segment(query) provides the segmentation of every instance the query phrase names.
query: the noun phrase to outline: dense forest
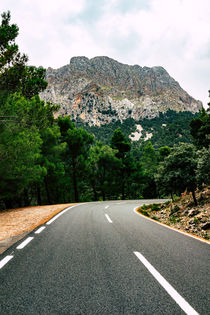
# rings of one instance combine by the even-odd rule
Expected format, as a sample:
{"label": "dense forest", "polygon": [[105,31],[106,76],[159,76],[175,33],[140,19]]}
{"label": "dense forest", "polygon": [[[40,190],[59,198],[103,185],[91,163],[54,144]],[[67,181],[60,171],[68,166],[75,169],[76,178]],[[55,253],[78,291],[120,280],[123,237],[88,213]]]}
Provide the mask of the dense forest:
{"label": "dense forest", "polygon": [[11,17],[9,12],[4,12],[0,27],[0,209],[32,205],[64,203],[83,201],[150,198],[172,196],[180,193],[187,189],[192,192],[195,201],[195,189],[200,186],[209,184],[210,158],[209,160],[210,124],[209,112],[204,109],[196,116],[186,112],[182,113],[177,113],[170,111],[158,118],[150,120],[145,119],[139,122],[146,132],[153,130],[153,137],[148,141],[131,142],[127,135],[135,131],[136,121],[130,120],[99,128],[84,126],[81,122],[73,123],[68,116],[55,118],[54,114],[58,109],[57,105],[43,102],[39,97],[39,93],[46,88],[45,69],[27,65],[28,57],[20,52],[18,46],[15,42],[19,30],[17,25],[10,22]]}
{"label": "dense forest", "polygon": [[151,142],[156,149],[162,146],[168,146],[172,147],[174,144],[178,144],[182,142],[187,143],[192,143],[192,137],[190,133],[190,123],[193,118],[197,117],[198,114],[193,114],[190,112],[177,112],[169,110],[165,113],[159,113],[159,117],[151,119],[144,119],[137,121],[131,118],[125,120],[121,122],[119,121],[104,125],[99,126],[90,126],[80,121],[75,122],[77,126],[84,128],[90,133],[94,134],[95,138],[105,144],[109,144],[113,133],[117,128],[120,128],[125,136],[128,138],[132,133],[136,131],[136,125],[140,125],[143,129],[141,138],[137,141],[136,140],[134,145],[139,145],[145,143],[144,139],[147,133],[151,133],[153,135],[150,139]]}

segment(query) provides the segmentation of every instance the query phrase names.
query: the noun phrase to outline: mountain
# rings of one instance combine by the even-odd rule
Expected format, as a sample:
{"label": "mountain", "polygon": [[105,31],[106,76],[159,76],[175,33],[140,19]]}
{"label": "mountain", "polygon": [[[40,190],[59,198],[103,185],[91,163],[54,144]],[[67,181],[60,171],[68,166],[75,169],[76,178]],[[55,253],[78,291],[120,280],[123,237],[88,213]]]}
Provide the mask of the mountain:
{"label": "mountain", "polygon": [[132,66],[120,63],[108,57],[97,57],[90,59],[83,57],[73,57],[69,64],[57,69],[47,68],[46,79],[48,82],[48,88],[40,95],[42,99],[61,105],[58,114],[69,115],[74,122],[80,120],[91,126],[99,126],[131,118],[137,121],[144,118],[152,119],[159,116],[160,112],[165,114],[169,109],[177,112],[188,111],[195,113],[201,109],[202,103],[194,99],[190,96],[180,86],[167,72],[163,67],[141,67],[137,65]]}

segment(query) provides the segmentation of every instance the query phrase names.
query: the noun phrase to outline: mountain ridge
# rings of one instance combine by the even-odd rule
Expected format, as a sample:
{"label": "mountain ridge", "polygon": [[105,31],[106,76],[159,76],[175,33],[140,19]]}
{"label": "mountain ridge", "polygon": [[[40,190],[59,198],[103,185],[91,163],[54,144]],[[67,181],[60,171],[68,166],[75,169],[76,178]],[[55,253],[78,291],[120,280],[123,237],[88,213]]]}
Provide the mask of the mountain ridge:
{"label": "mountain ridge", "polygon": [[121,122],[126,119],[131,118],[137,121],[143,118],[151,119],[159,116],[160,112],[164,113],[168,110],[183,111],[188,111],[195,113],[201,109],[202,103],[196,100],[185,91],[181,87],[178,82],[173,79],[163,67],[159,66],[155,66],[151,68],[137,65],[127,65],[105,56],[89,59],[84,56],[70,58],[70,63],[58,69],[48,68],[46,74],[46,79],[48,83],[47,89],[39,95],[46,101],[49,101],[61,105],[57,115],[69,115],[74,122],[80,119],[91,126],[94,125],[98,126],[120,120]]}

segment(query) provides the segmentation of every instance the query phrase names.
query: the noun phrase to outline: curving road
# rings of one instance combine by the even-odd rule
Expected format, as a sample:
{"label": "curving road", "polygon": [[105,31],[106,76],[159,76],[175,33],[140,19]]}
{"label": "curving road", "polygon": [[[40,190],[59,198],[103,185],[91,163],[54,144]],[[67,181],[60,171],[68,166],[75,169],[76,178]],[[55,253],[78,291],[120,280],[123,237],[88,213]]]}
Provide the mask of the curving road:
{"label": "curving road", "polygon": [[118,314],[209,314],[209,284],[208,280],[209,244],[179,233],[149,220],[135,212],[134,208],[144,203],[155,202],[150,200],[142,201],[114,201],[90,203],[79,205],[66,210],[43,226],[38,228],[5,252],[0,259],[0,314],[107,314],[111,315]]}

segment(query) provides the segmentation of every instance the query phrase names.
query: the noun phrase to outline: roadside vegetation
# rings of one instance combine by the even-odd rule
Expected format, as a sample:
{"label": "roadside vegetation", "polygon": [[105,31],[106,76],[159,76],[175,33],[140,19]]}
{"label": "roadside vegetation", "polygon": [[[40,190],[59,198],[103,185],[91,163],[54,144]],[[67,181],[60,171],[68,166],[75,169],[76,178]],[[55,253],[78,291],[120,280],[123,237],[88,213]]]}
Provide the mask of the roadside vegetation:
{"label": "roadside vegetation", "polygon": [[[175,114],[170,111],[164,116],[160,114],[160,120],[155,119],[158,133],[154,130],[154,138],[149,141],[132,143],[128,137],[127,131],[129,125],[134,126],[132,121],[114,126],[111,133],[100,135],[107,141],[99,141],[92,133],[90,129],[86,130],[82,125],[75,125],[68,116],[55,118],[54,114],[58,109],[59,105],[43,102],[39,97],[39,93],[46,88],[45,69],[27,65],[28,57],[20,52],[15,40],[18,35],[18,26],[10,22],[10,12],[2,13],[2,20],[0,26],[0,189],[0,209],[7,209],[34,205],[38,205],[100,200],[155,198],[180,196],[186,189],[190,192],[195,206],[200,205],[196,193],[197,188],[207,187],[210,183],[209,173],[210,165],[209,157],[210,125],[209,112],[203,109],[195,118],[191,113]],[[143,120],[142,125],[150,131],[152,121]],[[183,131],[183,142],[180,142],[180,127]],[[185,122],[184,115],[188,120],[190,127]],[[162,133],[161,139],[157,136]],[[168,124],[163,128],[163,123]]]}
{"label": "roadside vegetation", "polygon": [[198,202],[197,206],[195,206],[192,195],[187,192],[187,189],[180,197],[176,197],[174,202],[168,201],[162,204],[154,204],[144,205],[138,208],[137,211],[142,214],[152,219],[165,224],[186,232],[194,234],[207,240],[210,240],[210,224],[209,220],[210,212],[210,188],[206,187],[201,190],[197,189],[195,193]]}

